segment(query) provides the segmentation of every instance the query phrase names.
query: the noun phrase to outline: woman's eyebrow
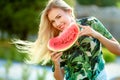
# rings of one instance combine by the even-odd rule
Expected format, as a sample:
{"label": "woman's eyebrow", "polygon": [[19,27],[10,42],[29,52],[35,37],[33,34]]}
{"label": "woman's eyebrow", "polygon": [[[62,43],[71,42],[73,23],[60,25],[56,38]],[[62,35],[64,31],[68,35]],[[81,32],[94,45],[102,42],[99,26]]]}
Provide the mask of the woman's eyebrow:
{"label": "woman's eyebrow", "polygon": [[[55,19],[59,16],[60,16],[59,12],[55,17]],[[54,20],[49,20],[50,22],[54,22],[56,20],[52,19]]]}

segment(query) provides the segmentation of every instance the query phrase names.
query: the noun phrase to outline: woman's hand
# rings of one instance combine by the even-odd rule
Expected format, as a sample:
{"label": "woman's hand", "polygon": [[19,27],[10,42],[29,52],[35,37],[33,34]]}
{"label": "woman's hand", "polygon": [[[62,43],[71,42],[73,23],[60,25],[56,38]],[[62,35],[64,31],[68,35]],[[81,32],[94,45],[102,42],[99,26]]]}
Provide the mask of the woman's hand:
{"label": "woman's hand", "polygon": [[94,30],[94,29],[89,26],[84,26],[80,25],[80,26],[82,29],[79,33],[79,35],[80,37],[84,35],[85,36],[91,36],[98,39],[108,50],[117,55],[120,55],[120,45],[118,41],[113,37],[111,38],[113,39],[108,39],[98,32]]}
{"label": "woman's hand", "polygon": [[89,26],[84,26],[80,25],[80,26],[82,29],[79,34],[79,36],[91,36],[95,38],[98,38],[96,37],[100,35],[100,33],[99,33]]}
{"label": "woman's hand", "polygon": [[61,60],[60,56],[61,57],[63,53],[62,52],[56,53],[58,52],[51,52],[50,55],[51,55],[51,59],[54,63],[55,67],[54,76],[56,80],[64,80],[64,70],[60,68],[60,58]]}
{"label": "woman's hand", "polygon": [[63,53],[62,52],[56,53],[58,52],[52,52],[51,54],[50,52],[51,58],[51,59],[54,63],[55,65],[60,66],[60,57],[61,57]]}

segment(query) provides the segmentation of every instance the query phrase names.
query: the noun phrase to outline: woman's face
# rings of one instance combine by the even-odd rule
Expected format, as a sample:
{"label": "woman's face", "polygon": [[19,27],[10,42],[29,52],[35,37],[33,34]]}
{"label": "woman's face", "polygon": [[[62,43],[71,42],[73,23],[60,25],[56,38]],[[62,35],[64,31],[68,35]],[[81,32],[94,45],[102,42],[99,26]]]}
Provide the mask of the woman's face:
{"label": "woman's face", "polygon": [[72,18],[71,11],[70,10],[66,11],[61,10],[63,9],[57,8],[53,8],[49,11],[48,16],[48,18],[53,27],[54,27],[59,30],[62,31],[68,26],[70,26],[68,25],[72,22]]}

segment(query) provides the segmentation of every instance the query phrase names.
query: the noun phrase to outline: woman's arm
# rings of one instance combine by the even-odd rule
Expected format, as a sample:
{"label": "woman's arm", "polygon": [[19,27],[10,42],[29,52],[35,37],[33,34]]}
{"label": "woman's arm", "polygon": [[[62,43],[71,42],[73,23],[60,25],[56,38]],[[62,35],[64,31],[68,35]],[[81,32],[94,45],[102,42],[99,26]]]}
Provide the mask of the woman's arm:
{"label": "woman's arm", "polygon": [[62,55],[62,51],[61,53],[57,53],[53,52],[52,54],[51,52],[51,58],[54,64],[54,70],[55,68],[54,72],[54,76],[56,80],[64,80],[64,70],[60,68],[60,58]]}
{"label": "woman's arm", "polygon": [[84,35],[91,36],[98,39],[108,50],[117,55],[120,55],[120,45],[118,41],[114,38],[110,39],[108,39],[98,32],[94,30],[94,29],[89,26],[82,26],[82,25],[80,26],[84,29],[81,31],[80,31],[79,35],[82,36]]}
{"label": "woman's arm", "polygon": [[56,80],[64,80],[64,69],[61,69],[60,66],[55,66],[54,76]]}
{"label": "woman's arm", "polygon": [[108,39],[99,33],[97,33],[95,37],[96,38],[105,46],[108,50],[117,55],[120,55],[120,45],[118,41],[113,37],[112,39]]}

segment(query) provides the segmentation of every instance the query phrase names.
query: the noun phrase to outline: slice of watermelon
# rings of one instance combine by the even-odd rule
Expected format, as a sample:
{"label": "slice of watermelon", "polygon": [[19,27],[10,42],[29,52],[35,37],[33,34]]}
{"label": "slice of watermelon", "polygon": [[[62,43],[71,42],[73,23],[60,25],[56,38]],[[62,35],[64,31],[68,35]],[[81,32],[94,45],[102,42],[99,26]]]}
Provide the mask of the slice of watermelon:
{"label": "slice of watermelon", "polygon": [[47,44],[48,49],[50,49],[52,51],[58,52],[67,50],[68,49],[77,41],[79,34],[79,28],[77,24],[71,23],[70,26],[67,27],[59,36],[52,38],[48,41],[48,46]]}

